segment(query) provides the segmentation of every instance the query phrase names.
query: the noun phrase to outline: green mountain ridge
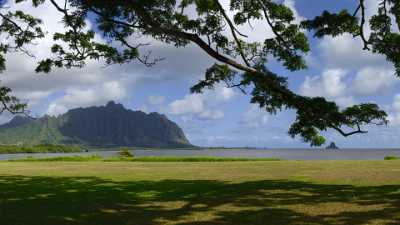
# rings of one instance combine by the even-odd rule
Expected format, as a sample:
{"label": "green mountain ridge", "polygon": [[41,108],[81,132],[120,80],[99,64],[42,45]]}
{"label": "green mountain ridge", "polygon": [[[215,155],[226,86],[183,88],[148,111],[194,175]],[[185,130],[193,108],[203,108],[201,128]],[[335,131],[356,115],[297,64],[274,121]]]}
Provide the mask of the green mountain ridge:
{"label": "green mountain ridge", "polygon": [[71,109],[66,113],[59,116],[45,116],[38,119],[31,119],[26,117],[16,116],[9,122],[0,126],[0,144],[5,145],[38,145],[42,144],[65,145],[77,145],[107,147],[117,147],[121,146],[136,147],[164,148],[173,147],[193,147],[185,136],[181,128],[175,123],[171,121],[164,115],[156,113],[147,114],[140,111],[134,111],[126,109],[121,105],[111,101],[106,106],[82,108]]}

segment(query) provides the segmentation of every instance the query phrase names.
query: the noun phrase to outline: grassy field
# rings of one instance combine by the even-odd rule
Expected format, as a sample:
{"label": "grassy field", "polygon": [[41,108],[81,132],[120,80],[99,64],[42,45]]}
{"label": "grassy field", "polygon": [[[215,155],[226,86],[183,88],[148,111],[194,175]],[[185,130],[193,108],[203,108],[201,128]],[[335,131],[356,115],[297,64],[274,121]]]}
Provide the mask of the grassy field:
{"label": "grassy field", "polygon": [[0,225],[62,225],[66,224],[89,225],[124,225],[169,224],[183,225],[236,224],[250,225],[267,224],[400,224],[400,160],[376,161],[280,161],[217,162],[104,162],[100,161],[84,162],[0,162]]}

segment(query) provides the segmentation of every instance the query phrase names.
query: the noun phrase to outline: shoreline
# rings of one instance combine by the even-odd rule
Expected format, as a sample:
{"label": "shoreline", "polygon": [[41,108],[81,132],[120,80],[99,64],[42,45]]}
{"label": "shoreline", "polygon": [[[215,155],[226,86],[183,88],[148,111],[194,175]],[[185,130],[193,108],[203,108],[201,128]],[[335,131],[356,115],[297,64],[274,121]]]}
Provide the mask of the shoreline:
{"label": "shoreline", "polygon": [[[299,149],[255,150],[239,150],[216,149],[210,150],[184,150],[166,149],[164,150],[128,150],[134,155],[138,157],[175,157],[179,158],[198,157],[225,158],[244,158],[248,159],[277,158],[284,160],[301,160],[305,161],[326,160],[382,160],[387,156],[400,156],[400,149],[346,149],[336,150],[314,149],[307,149],[303,150]],[[109,150],[107,151],[96,151],[67,153],[24,153],[0,154],[0,160],[10,160],[30,157],[45,158],[59,157],[78,156],[85,156],[98,155],[105,158],[118,156],[118,150]]]}

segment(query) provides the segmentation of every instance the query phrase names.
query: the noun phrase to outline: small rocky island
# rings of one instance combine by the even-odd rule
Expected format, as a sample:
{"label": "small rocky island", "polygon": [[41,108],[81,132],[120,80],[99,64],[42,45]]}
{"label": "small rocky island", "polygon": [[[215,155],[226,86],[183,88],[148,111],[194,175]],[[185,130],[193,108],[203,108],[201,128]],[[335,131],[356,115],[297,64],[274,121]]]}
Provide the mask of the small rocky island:
{"label": "small rocky island", "polygon": [[334,142],[332,142],[325,148],[328,150],[332,150],[339,149]]}

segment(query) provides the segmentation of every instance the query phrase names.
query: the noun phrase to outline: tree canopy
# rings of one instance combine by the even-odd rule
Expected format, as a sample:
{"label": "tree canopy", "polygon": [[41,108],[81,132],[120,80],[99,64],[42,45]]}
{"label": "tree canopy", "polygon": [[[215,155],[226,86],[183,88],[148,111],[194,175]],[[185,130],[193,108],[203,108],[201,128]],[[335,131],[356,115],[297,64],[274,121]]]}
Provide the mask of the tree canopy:
{"label": "tree canopy", "polygon": [[[218,83],[224,83],[227,87],[240,89],[243,93],[251,95],[251,101],[273,114],[282,110],[293,110],[297,117],[289,129],[289,134],[293,137],[299,136],[305,141],[315,146],[322,145],[326,140],[320,133],[329,129],[335,130],[344,136],[368,132],[361,128],[366,125],[384,125],[388,122],[386,113],[373,103],[367,103],[341,108],[334,102],[321,97],[309,97],[300,95],[289,89],[287,78],[270,70],[268,66],[271,59],[278,60],[288,71],[294,71],[308,69],[304,57],[310,50],[309,41],[305,32],[309,31],[317,38],[350,34],[363,43],[364,50],[383,55],[393,64],[396,70],[396,75],[400,76],[400,0],[376,0],[380,3],[376,15],[366,19],[366,6],[364,0],[356,0],[357,6],[354,11],[344,10],[337,12],[316,12],[315,18],[298,23],[291,9],[278,1],[266,0],[230,0],[228,8],[217,0],[115,0],[111,1],[97,0],[16,0],[16,2],[30,1],[36,7],[48,1],[62,14],[66,32],[54,34],[54,44],[51,49],[54,57],[41,60],[35,72],[50,72],[54,67],[59,68],[83,67],[88,59],[103,60],[108,64],[119,64],[137,61],[152,67],[158,60],[142,50],[146,45],[141,37],[151,38],[175,46],[178,50],[191,44],[196,45],[217,62],[206,70],[204,78],[191,88],[192,93],[200,93],[206,88],[212,88]],[[1,14],[0,32],[13,40],[12,44],[0,44],[0,69],[5,70],[5,56],[7,52],[14,51],[30,52],[23,47],[35,39],[44,37],[40,20],[19,11]],[[267,37],[262,41],[251,42],[247,37],[252,34],[241,33],[240,26],[251,23],[255,20],[264,21],[266,28],[272,30],[274,37]],[[4,91],[0,93],[0,98],[5,110],[16,112],[26,106],[10,95],[11,90],[4,87]],[[95,41],[95,33],[107,39],[106,43]],[[91,30],[86,23],[89,19],[93,25]],[[370,33],[365,32],[367,25]]]}

